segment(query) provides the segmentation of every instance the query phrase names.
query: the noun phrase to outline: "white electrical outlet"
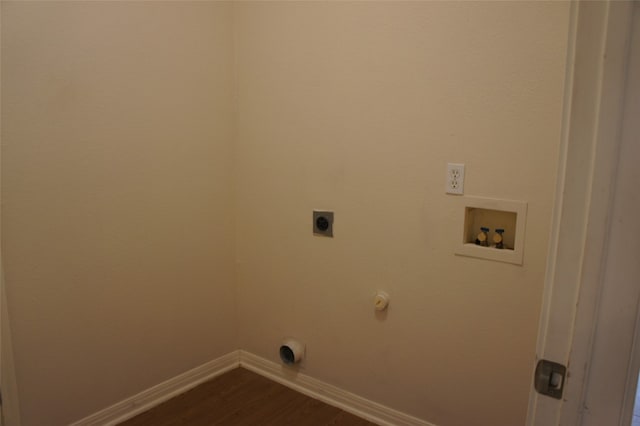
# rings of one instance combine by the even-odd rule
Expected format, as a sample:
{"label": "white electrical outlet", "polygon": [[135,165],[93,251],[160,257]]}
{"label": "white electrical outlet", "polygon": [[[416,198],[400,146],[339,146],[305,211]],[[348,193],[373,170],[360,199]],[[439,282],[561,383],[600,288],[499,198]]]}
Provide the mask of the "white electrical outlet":
{"label": "white electrical outlet", "polygon": [[461,195],[464,191],[464,164],[452,163],[447,163],[446,186],[446,193],[451,194],[456,194]]}

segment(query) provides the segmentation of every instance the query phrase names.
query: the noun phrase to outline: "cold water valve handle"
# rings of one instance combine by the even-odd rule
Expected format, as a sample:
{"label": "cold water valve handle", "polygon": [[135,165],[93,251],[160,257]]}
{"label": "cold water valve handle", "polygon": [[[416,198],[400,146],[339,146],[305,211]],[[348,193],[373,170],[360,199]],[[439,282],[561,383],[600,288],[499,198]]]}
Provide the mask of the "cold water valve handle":
{"label": "cold water valve handle", "polygon": [[481,232],[477,235],[475,243],[477,245],[488,247],[488,236],[489,228],[485,227],[481,227]]}

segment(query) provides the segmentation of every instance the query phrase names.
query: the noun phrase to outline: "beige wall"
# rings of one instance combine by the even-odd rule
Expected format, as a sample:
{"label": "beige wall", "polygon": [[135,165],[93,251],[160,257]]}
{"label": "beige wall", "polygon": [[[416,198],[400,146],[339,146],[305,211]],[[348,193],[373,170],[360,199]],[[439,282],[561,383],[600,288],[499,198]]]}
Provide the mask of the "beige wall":
{"label": "beige wall", "polygon": [[[524,425],[543,282],[559,140],[569,5],[565,3],[321,2],[315,3],[238,3],[234,11],[237,61],[238,290],[241,348],[276,361],[279,339],[293,335],[307,343],[307,358],[300,371],[360,395],[443,426]],[[443,194],[446,162],[466,163],[465,194],[527,201],[529,205],[523,266],[453,256],[462,224],[458,222],[457,198]],[[311,211],[315,208],[336,210],[334,240],[311,236]],[[387,316],[375,317],[370,297],[376,289],[386,289],[392,297]]]}
{"label": "beige wall", "polygon": [[233,246],[232,145],[232,7],[227,3],[67,2],[2,2],[2,185],[3,253],[23,425],[60,425],[78,419],[187,370],[236,349]]}
{"label": "beige wall", "polygon": [[[563,3],[236,2],[12,3],[2,2],[2,187],[3,253],[24,425],[61,424],[72,421],[239,347],[275,361],[280,338],[293,335],[308,343],[302,372],[441,426],[470,425],[510,426],[524,424],[542,288],[560,130],[562,88],[569,6]],[[460,230],[457,198],[443,194],[446,162],[466,163],[465,194],[527,201],[529,205],[524,267],[452,255]],[[311,236],[311,211],[316,207],[336,210],[335,239]],[[375,316],[370,298],[377,288],[390,292],[392,301],[388,314]]]}

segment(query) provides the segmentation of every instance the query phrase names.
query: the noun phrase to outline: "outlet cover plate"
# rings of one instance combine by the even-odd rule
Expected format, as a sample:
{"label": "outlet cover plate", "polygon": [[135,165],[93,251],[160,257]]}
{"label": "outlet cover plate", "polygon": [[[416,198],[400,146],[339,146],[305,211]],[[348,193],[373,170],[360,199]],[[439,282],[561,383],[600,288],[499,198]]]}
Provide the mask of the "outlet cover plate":
{"label": "outlet cover plate", "polygon": [[447,163],[446,186],[446,193],[450,194],[461,195],[464,193],[464,177],[465,165],[460,163]]}

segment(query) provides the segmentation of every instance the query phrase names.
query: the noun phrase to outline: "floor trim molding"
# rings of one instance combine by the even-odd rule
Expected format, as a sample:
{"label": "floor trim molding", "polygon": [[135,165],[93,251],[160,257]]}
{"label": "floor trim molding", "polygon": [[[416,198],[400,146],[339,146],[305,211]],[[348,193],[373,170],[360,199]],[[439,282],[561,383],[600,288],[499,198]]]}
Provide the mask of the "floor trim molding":
{"label": "floor trim molding", "polygon": [[239,367],[240,351],[236,350],[172,378],[102,410],[71,424],[70,426],[101,426],[114,425],[131,418],[199,385],[215,377],[233,369]]}
{"label": "floor trim molding", "polygon": [[112,426],[129,419],[234,368],[243,367],[301,393],[336,407],[382,426],[437,426],[433,424],[364,398],[284,366],[243,350],[237,350],[181,374],[102,410],[73,423],[69,426]]}
{"label": "floor trim molding", "polygon": [[239,352],[240,366],[286,386],[301,393],[383,426],[437,426],[433,424],[369,400],[351,393],[329,384],[300,373],[241,349]]}

